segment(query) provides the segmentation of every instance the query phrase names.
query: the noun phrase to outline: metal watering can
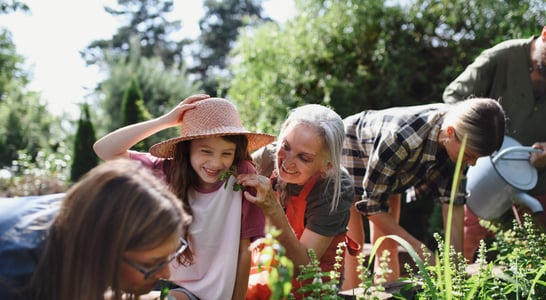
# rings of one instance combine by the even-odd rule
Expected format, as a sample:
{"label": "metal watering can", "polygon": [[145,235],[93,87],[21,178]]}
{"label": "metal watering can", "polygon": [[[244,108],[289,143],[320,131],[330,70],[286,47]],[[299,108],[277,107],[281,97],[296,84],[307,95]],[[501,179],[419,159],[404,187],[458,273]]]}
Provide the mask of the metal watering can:
{"label": "metal watering can", "polygon": [[505,136],[500,150],[490,156],[479,158],[474,166],[470,166],[467,172],[467,180],[466,184],[467,198],[467,207],[476,215],[481,219],[492,220],[499,218],[516,203],[525,205],[530,208],[533,213],[543,212],[543,208],[539,201],[525,192],[534,188],[538,179],[537,169],[529,163],[530,152],[541,152],[541,150],[523,146],[512,138]]}

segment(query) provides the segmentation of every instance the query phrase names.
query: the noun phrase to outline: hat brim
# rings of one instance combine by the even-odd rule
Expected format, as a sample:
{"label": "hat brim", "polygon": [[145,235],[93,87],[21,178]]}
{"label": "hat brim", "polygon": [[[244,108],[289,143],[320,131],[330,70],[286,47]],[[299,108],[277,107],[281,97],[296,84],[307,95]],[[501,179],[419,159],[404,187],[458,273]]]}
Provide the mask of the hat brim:
{"label": "hat brim", "polygon": [[198,135],[190,135],[172,138],[158,143],[150,147],[149,152],[156,157],[165,158],[174,158],[174,153],[175,145],[180,142],[190,140],[213,137],[232,135],[245,135],[248,140],[248,144],[247,148],[249,152],[252,152],[275,141],[276,137],[272,135],[263,133],[257,133],[246,131],[234,131],[231,129],[223,132]]}

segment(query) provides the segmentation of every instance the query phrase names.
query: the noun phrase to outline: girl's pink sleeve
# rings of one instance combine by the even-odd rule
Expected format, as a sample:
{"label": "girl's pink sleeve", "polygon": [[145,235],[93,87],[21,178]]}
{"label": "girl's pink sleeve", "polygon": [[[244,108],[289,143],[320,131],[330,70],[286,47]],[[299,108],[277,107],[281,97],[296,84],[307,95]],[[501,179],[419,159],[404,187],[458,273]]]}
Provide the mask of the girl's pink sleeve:
{"label": "girl's pink sleeve", "polygon": [[154,156],[149,153],[145,152],[129,151],[129,158],[132,160],[139,161],[143,165],[151,169],[153,174],[164,181],[166,181],[166,175],[163,170],[163,163],[164,159],[160,158]]}

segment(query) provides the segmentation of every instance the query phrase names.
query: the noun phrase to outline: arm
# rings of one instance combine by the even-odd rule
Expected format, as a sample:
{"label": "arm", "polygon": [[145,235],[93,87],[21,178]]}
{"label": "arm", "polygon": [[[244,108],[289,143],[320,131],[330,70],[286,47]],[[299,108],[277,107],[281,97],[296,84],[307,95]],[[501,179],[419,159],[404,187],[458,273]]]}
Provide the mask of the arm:
{"label": "arm", "polygon": [[251,255],[249,249],[250,243],[250,239],[241,239],[239,248],[239,252],[235,285],[234,291],[231,299],[237,300],[238,299],[245,299],[246,294],[248,286],[248,282],[250,271],[250,265]]}
{"label": "arm", "polygon": [[245,198],[249,201],[259,206],[271,225],[280,230],[282,232],[276,239],[286,248],[287,257],[291,259],[295,266],[305,265],[309,263],[310,259],[307,252],[309,248],[313,248],[319,260],[324,253],[331,241],[332,237],[323,236],[313,232],[305,228],[300,240],[298,240],[286,218],[283,208],[277,200],[271,187],[270,180],[266,177],[253,174],[242,174],[237,177],[240,184],[249,187],[253,187],[257,190],[255,197],[245,190],[244,194]]}
{"label": "arm", "polygon": [[140,141],[162,130],[179,125],[182,121],[182,116],[185,111],[194,107],[192,103],[210,97],[207,95],[199,94],[188,97],[180,103],[168,113],[160,117],[147,121],[126,126],[108,134],[96,141],[93,147],[97,155],[103,160],[109,160],[121,157],[125,158],[129,158],[129,149],[134,145]]}
{"label": "arm", "polygon": [[421,247],[423,243],[417,239],[400,226],[392,216],[388,213],[384,212],[382,212],[367,216],[370,222],[371,222],[381,230],[381,232],[387,233],[391,235],[396,235],[407,241],[414,249],[421,258],[424,259],[423,251]]}
{"label": "arm", "polygon": [[[452,217],[451,230],[451,244],[454,248],[456,252],[463,252],[464,230],[464,205],[453,205]],[[446,228],[447,216],[449,205],[448,203],[442,203],[442,210],[443,216],[444,228]]]}
{"label": "arm", "polygon": [[447,103],[453,103],[464,100],[472,96],[483,97],[488,97],[490,87],[493,76],[492,74],[495,67],[495,63],[491,56],[490,57],[487,51],[478,56],[475,61],[471,64],[454,80],[446,87],[443,93],[443,101]]}

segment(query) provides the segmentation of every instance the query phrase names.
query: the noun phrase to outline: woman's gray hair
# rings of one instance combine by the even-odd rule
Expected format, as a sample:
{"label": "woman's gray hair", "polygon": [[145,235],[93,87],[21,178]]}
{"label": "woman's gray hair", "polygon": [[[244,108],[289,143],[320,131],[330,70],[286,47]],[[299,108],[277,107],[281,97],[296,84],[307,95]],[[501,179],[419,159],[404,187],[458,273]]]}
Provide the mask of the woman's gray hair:
{"label": "woman's gray hair", "polygon": [[467,147],[478,154],[485,155],[489,155],[500,148],[503,142],[505,131],[505,115],[501,106],[496,100],[488,98],[473,98],[456,103],[454,107],[446,113],[445,123],[450,124],[454,127],[457,138],[461,141],[466,134],[467,139]]}
{"label": "woman's gray hair", "polygon": [[337,207],[341,193],[341,156],[345,134],[344,124],[342,118],[332,109],[322,105],[314,104],[308,104],[296,108],[292,110],[283,124],[279,136],[279,144],[281,144],[284,130],[289,126],[295,124],[305,124],[315,129],[323,138],[325,149],[326,159],[330,162],[332,166],[329,170],[326,175],[328,182],[333,180],[334,185],[334,189],[331,208],[332,212]]}

